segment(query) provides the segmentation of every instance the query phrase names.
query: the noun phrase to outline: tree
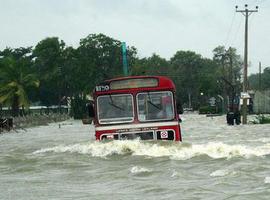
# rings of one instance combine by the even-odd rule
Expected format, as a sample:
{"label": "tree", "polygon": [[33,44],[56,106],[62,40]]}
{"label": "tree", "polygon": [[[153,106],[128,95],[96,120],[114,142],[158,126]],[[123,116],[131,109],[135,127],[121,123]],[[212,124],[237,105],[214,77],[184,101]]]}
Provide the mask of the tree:
{"label": "tree", "polygon": [[133,67],[132,68],[132,75],[164,75],[166,76],[168,71],[169,63],[166,59],[162,58],[158,55],[157,54],[153,54],[152,56],[148,58],[136,59],[136,61]]}
{"label": "tree", "polygon": [[[101,82],[106,79],[110,79],[116,77],[123,76],[121,42],[107,36],[103,34],[91,34],[86,37],[80,40],[80,45],[77,50],[78,55],[79,65],[75,72],[80,78],[79,83],[84,92],[88,92],[92,90],[96,84]],[[127,53],[129,65],[133,65],[137,51],[135,47],[127,47]]]}
{"label": "tree", "polygon": [[227,50],[226,50],[224,46],[217,46],[213,51],[213,59],[219,66],[219,84],[221,89],[221,93],[225,100],[225,102],[228,96],[230,102],[227,102],[231,107],[236,99],[237,94],[239,94],[241,90],[241,70],[243,63],[243,62],[240,55],[238,55],[236,49],[231,47]]}
{"label": "tree", "polygon": [[[242,73],[241,72],[243,61],[241,58],[241,56],[237,54],[237,49],[230,47],[227,51],[224,46],[217,46],[213,51],[213,60],[218,64],[220,69],[219,70],[220,78],[226,79],[230,83],[239,87]],[[226,83],[224,83],[224,87],[226,87]]]}
{"label": "tree", "polygon": [[265,90],[270,89],[270,67],[268,67],[264,69],[262,77],[262,89]]}
{"label": "tree", "polygon": [[121,53],[121,42],[109,37],[102,34],[91,34],[86,37],[80,40],[80,45],[78,49],[78,58],[80,61],[80,71],[78,72],[82,78],[81,81],[81,85],[85,91],[89,91],[98,83],[105,79],[109,79],[122,74]]}
{"label": "tree", "polygon": [[196,52],[186,51],[177,51],[175,55],[170,59],[171,67],[171,69],[169,69],[169,75],[174,81],[176,85],[177,89],[177,95],[178,99],[181,99],[183,103],[190,104],[193,108],[197,108],[198,106],[200,90],[200,86],[199,82],[200,78],[199,76],[202,68],[203,68],[202,58],[201,55],[194,53]]}
{"label": "tree", "polygon": [[39,42],[35,47],[33,51],[34,62],[35,72],[37,73],[40,80],[40,99],[43,105],[49,106],[51,105],[55,105],[59,104],[61,100],[64,95],[62,94],[63,88],[63,80],[62,76],[63,76],[62,70],[63,64],[63,53],[65,46],[64,41],[60,40],[56,37],[50,37],[52,38],[47,38]]}
{"label": "tree", "polygon": [[34,87],[39,87],[39,82],[35,74],[32,73],[29,64],[31,63],[27,57],[23,57],[24,53],[20,58],[15,59],[15,57],[11,56],[2,58],[0,64],[1,73],[0,74],[0,104],[12,107],[12,116],[19,116],[19,107],[25,108],[24,107],[28,108],[29,106],[28,89]]}
{"label": "tree", "polygon": [[210,59],[205,58],[201,60],[202,69],[201,67],[199,74],[198,72],[199,81],[198,79],[199,85],[198,85],[200,93],[207,95],[207,97],[215,96],[218,94],[220,94],[220,89],[218,85],[219,67],[214,61]]}
{"label": "tree", "polygon": [[258,90],[269,90],[270,88],[270,67],[266,67],[268,68],[265,68],[262,74],[261,73],[261,77],[258,73],[256,74],[251,74],[248,78],[250,86],[251,89]]}
{"label": "tree", "polygon": [[80,71],[82,70],[80,67],[80,62],[78,58],[78,51],[72,47],[66,47],[63,51],[62,56],[63,54],[63,63],[61,69],[62,80],[61,82],[62,86],[61,87],[63,96],[67,97],[71,97],[82,92],[83,88],[83,86],[81,83],[82,78],[80,75]]}

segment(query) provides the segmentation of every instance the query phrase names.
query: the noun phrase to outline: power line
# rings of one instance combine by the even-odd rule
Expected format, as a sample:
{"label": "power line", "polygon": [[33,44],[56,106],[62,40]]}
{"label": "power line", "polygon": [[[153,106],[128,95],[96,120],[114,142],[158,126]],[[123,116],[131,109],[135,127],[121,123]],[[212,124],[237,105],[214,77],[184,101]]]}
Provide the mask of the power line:
{"label": "power line", "polygon": [[234,23],[235,16],[235,12],[234,14],[230,25],[229,31],[228,31],[225,43],[225,47],[226,47],[228,42],[230,33],[231,33],[232,27]]}
{"label": "power line", "polygon": [[238,44],[235,44],[235,42],[237,38],[239,35],[240,28],[242,24],[242,21],[239,21],[238,25],[236,29],[236,31],[233,38],[232,42],[232,46],[236,46],[238,48],[240,46],[238,42]]}
{"label": "power line", "polygon": [[258,5],[260,5],[266,2],[266,0],[260,0],[262,1],[257,4]]}

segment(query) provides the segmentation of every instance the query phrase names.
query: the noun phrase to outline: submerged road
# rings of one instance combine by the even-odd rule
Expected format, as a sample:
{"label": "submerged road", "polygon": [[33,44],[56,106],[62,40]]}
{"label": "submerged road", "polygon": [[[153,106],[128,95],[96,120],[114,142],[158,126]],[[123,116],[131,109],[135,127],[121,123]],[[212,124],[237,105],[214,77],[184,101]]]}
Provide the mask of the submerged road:
{"label": "submerged road", "polygon": [[0,199],[77,199],[190,199],[270,199],[270,125],[249,125],[227,126],[224,116],[210,118],[203,115],[193,114],[183,114],[182,131],[183,143],[165,142],[124,141],[102,142],[96,142],[94,138],[94,129],[92,125],[84,125],[79,121],[67,121],[58,123],[27,129],[0,135]]}

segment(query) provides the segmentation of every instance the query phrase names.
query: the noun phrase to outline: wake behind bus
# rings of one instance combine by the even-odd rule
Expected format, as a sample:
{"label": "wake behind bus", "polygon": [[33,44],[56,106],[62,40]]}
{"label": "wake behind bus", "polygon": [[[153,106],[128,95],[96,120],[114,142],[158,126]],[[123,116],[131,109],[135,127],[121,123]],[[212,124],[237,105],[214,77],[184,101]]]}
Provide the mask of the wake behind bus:
{"label": "wake behind bus", "polygon": [[179,115],[177,111],[177,107],[175,89],[175,85],[169,78],[161,76],[128,76],[104,81],[96,86],[93,93],[93,104],[89,108],[89,114],[93,119],[95,127],[95,134],[96,140],[113,139],[111,140],[134,139],[138,138],[142,140],[163,140],[182,141]]}

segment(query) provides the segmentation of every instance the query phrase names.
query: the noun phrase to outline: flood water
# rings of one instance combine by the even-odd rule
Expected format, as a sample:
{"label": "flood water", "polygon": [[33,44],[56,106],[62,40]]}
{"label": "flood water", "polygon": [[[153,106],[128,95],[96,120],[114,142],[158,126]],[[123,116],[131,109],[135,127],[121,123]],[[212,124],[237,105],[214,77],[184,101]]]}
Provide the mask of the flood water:
{"label": "flood water", "polygon": [[193,114],[183,114],[182,131],[183,143],[175,142],[163,142],[125,141],[96,142],[94,138],[94,129],[92,125],[84,125],[79,121],[67,121],[59,123],[12,132],[0,135],[0,199],[28,199],[141,199],[244,199],[270,199],[270,125],[249,125],[227,126],[224,116],[210,118],[203,115]]}

